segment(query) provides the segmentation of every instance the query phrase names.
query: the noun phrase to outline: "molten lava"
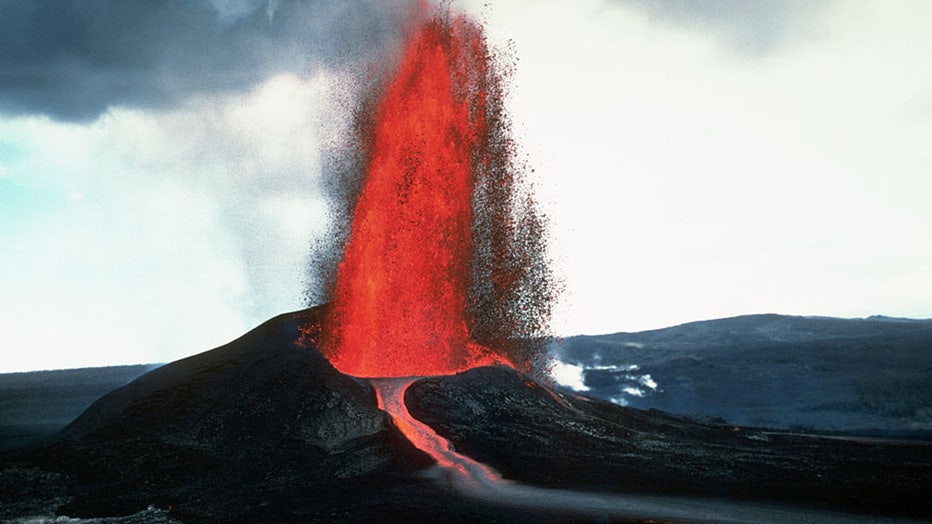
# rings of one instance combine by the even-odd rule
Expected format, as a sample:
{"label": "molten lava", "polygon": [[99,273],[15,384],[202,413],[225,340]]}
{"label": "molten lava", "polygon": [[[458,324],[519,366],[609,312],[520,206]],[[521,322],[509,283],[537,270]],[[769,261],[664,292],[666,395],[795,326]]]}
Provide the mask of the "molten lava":
{"label": "molten lava", "polygon": [[473,201],[477,175],[489,162],[482,148],[488,148],[490,130],[487,118],[489,59],[481,29],[463,16],[448,20],[435,19],[423,25],[407,45],[400,66],[373,112],[366,175],[353,213],[349,240],[337,270],[330,315],[323,336],[322,349],[339,371],[361,377],[389,377],[446,374],[476,366],[512,362],[478,342],[470,335],[474,319],[470,307],[474,252],[473,228],[474,218]]}
{"label": "molten lava", "polygon": [[418,378],[412,376],[403,378],[387,378],[369,380],[376,391],[379,409],[388,412],[392,417],[395,424],[408,440],[421,450],[429,454],[441,469],[450,475],[449,481],[456,483],[458,489],[474,491],[478,488],[499,488],[510,484],[494,469],[455,451],[451,443],[436,433],[431,427],[411,416],[404,401],[405,390]]}

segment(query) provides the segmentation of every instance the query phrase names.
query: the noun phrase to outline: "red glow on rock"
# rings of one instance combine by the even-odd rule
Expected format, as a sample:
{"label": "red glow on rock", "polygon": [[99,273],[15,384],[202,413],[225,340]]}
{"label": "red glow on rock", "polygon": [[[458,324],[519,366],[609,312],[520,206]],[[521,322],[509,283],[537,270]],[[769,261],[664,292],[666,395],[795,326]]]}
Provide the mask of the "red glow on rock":
{"label": "red glow on rock", "polygon": [[479,27],[460,16],[450,21],[434,20],[424,24],[407,45],[396,75],[386,88],[373,114],[367,173],[353,213],[349,238],[337,274],[323,349],[338,370],[359,377],[389,377],[453,373],[473,366],[509,362],[470,339],[467,301],[471,272],[474,173],[476,149],[488,131],[485,115],[486,94],[477,79],[483,77],[488,53]]}

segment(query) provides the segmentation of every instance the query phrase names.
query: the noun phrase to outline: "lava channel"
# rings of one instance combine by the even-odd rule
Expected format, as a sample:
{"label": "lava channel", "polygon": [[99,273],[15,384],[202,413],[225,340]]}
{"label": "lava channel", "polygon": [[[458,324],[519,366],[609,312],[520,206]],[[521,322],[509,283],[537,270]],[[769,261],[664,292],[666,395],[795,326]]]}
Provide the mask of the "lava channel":
{"label": "lava channel", "polygon": [[504,479],[498,471],[455,451],[451,443],[439,435],[428,425],[414,418],[407,409],[404,400],[404,393],[410,385],[421,377],[403,377],[399,378],[382,378],[368,379],[377,392],[378,407],[392,416],[395,424],[408,440],[421,450],[427,453],[437,462],[437,466],[447,482],[458,492],[479,498],[487,499],[502,488],[513,483]]}
{"label": "lava channel", "polygon": [[505,479],[495,469],[456,452],[451,443],[439,435],[431,428],[411,415],[404,402],[405,391],[415,381],[423,377],[401,377],[397,378],[368,378],[377,394],[379,408],[389,413],[400,431],[417,447],[431,456],[437,463],[435,469],[453,490],[464,496],[505,507],[520,508],[544,512],[553,517],[635,520],[722,524],[754,523],[759,524],[782,524],[786,522],[817,522],[825,524],[893,524],[907,521],[835,512],[811,508],[798,508],[735,500],[693,498],[689,497],[637,495],[620,493],[601,493],[537,487]]}

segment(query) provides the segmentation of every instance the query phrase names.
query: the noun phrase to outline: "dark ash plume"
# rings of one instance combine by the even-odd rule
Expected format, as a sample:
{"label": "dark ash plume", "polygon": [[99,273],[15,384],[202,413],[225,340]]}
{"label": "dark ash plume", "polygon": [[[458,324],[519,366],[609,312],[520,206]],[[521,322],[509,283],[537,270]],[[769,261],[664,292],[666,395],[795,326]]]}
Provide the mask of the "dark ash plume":
{"label": "dark ash plume", "polygon": [[113,106],[157,108],[170,106],[193,94],[223,92],[248,88],[273,74],[285,72],[307,74],[323,66],[339,66],[385,52],[397,41],[410,1],[348,2],[326,0],[227,2],[220,0],[180,0],[65,2],[52,0],[0,1],[0,112],[12,115],[43,114],[62,121],[92,121]]}

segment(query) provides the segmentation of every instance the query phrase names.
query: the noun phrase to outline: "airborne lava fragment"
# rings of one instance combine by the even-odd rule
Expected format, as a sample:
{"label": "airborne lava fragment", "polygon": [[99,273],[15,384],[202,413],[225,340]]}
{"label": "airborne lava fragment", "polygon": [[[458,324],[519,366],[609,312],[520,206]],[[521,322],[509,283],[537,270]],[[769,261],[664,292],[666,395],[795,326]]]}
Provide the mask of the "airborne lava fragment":
{"label": "airborne lava fragment", "polygon": [[386,86],[367,123],[367,166],[351,220],[350,236],[336,274],[329,317],[321,335],[323,351],[339,370],[358,377],[391,377],[447,374],[482,365],[507,364],[529,372],[540,359],[539,345],[531,340],[540,337],[549,315],[550,274],[544,261],[543,222],[528,195],[519,193],[520,174],[513,167],[508,125],[502,110],[502,80],[489,53],[481,27],[464,16],[441,16],[424,23],[410,38],[396,74]]}

